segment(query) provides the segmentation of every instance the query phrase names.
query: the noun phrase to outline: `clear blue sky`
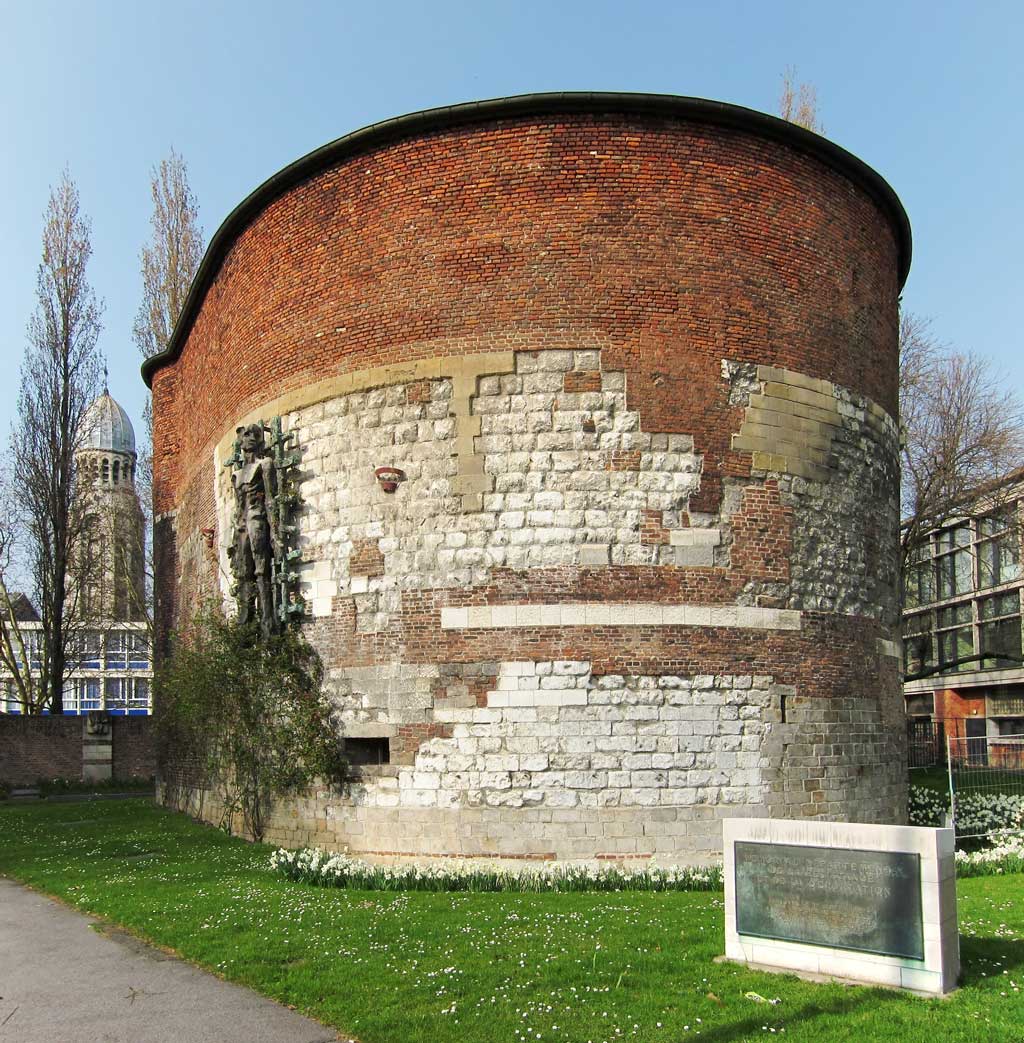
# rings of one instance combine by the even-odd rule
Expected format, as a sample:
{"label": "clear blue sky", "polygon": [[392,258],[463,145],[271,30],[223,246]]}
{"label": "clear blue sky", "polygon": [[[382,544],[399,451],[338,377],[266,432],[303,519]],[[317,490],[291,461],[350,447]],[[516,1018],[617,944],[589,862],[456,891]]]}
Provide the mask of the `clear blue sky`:
{"label": "clear blue sky", "polygon": [[876,168],[898,192],[914,226],[914,262],[903,300],[910,310],[932,318],[935,333],[950,344],[990,356],[1007,382],[1024,391],[1020,320],[1024,178],[1022,40],[1024,5],[1017,2],[811,3],[608,2],[604,0],[486,2],[261,2],[74,0],[55,2],[0,0],[0,361],[0,434],[5,440],[15,408],[18,370],[34,295],[42,222],[50,186],[68,165],[93,225],[92,283],[107,305],[101,344],[109,360],[111,391],[138,421],[144,394],[130,332],[140,293],[138,254],[150,226],[149,171],[173,146],[187,159],[207,241],[234,205],[267,177],[306,152],[368,123],[422,108],[510,94],[557,90],[616,90],[691,94],[774,112],[785,66],[816,85],[826,135]]}

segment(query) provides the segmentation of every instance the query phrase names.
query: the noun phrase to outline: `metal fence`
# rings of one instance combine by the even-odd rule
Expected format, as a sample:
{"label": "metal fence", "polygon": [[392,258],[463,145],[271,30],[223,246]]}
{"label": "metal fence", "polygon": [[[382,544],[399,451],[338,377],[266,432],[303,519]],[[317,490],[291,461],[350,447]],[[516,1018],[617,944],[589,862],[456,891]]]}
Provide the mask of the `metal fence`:
{"label": "metal fence", "polygon": [[[1013,827],[1005,819],[1005,812],[996,808],[1000,796],[1024,798],[1024,734],[1011,735],[947,736],[947,760],[953,821],[959,837],[981,837]],[[1024,825],[1024,821],[1018,820],[1017,829]]]}
{"label": "metal fence", "polygon": [[928,717],[914,718],[907,719],[908,739],[908,761],[910,769],[935,767],[944,764],[946,750],[944,721]]}

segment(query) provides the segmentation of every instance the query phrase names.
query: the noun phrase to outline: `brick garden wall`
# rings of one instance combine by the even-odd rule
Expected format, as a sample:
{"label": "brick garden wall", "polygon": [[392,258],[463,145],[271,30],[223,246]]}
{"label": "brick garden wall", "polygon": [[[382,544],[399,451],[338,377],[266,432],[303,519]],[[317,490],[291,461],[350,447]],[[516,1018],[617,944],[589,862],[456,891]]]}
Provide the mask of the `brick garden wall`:
{"label": "brick garden wall", "polygon": [[[232,504],[225,460],[237,424],[280,414],[303,456],[299,532],[307,634],[321,653],[346,735],[389,738],[393,763],[343,794],[318,793],[280,808],[269,838],[349,847],[370,854],[506,855],[520,857],[688,857],[715,850],[724,815],[763,814],[901,821],[906,812],[905,737],[896,653],[897,515],[896,361],[898,245],[892,224],[870,195],[818,157],[748,131],[668,119],[582,114],[493,120],[376,145],[300,183],[265,207],[236,238],[210,283],[179,358],[153,374],[159,625],[165,633],[210,594],[229,601],[227,552]],[[372,477],[380,465],[402,467],[408,479],[387,495]]]}
{"label": "brick garden wall", "polygon": [[33,783],[39,778],[82,778],[82,752],[84,721],[78,717],[27,717],[0,715],[0,781],[10,785]]}
{"label": "brick garden wall", "polygon": [[[85,718],[77,716],[51,717],[47,716],[31,717],[0,715],[0,781],[8,785],[34,784],[38,778],[83,779],[83,748],[85,741]],[[151,778],[156,771],[153,737],[153,719],[149,717],[112,718],[113,774],[114,779]]]}
{"label": "brick garden wall", "polygon": [[148,779],[154,777],[157,771],[156,749],[154,731],[154,718],[150,716],[111,717],[112,733],[112,774],[115,779]]}

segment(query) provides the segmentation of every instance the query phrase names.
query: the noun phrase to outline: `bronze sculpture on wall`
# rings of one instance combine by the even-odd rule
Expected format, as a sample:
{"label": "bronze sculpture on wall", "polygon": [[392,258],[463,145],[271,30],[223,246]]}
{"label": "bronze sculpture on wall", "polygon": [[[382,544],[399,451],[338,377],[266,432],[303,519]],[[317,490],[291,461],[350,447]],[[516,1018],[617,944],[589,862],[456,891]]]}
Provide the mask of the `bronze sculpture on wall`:
{"label": "bronze sculpture on wall", "polygon": [[[292,591],[297,575],[290,570],[290,563],[300,556],[300,551],[287,548],[288,536],[296,531],[289,521],[290,512],[297,502],[290,473],[298,461],[298,454],[286,452],[286,444],[291,436],[282,432],[280,418],[275,417],[269,429],[261,422],[236,428],[235,452],[226,465],[232,468],[231,478],[234,496],[231,542],[228,549],[240,622],[245,625],[257,622],[262,640],[280,631],[289,619],[302,611],[301,601],[293,599]],[[269,447],[265,436],[267,429],[272,436]]]}

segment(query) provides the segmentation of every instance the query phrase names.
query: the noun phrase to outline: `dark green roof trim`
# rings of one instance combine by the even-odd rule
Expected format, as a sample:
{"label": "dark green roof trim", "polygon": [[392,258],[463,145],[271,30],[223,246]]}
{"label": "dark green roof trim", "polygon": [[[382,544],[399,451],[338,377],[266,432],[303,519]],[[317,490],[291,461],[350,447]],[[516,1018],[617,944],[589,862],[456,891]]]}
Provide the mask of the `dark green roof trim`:
{"label": "dark green roof trim", "polygon": [[899,252],[898,266],[900,288],[906,280],[911,260],[911,229],[904,208],[891,186],[867,164],[827,139],[790,122],[757,111],[730,104],[691,97],[613,92],[560,92],[515,96],[429,109],[372,124],[329,143],[296,160],[260,185],[230,213],[212,238],[165,351],[144,361],[141,376],[149,386],[154,371],[178,358],[207,291],[227,253],[243,230],[264,208],[299,183],[359,153],[393,141],[443,129],[486,121],[551,114],[586,113],[652,115],[734,128],[781,142],[810,154],[842,174],[867,193],[892,221]]}

